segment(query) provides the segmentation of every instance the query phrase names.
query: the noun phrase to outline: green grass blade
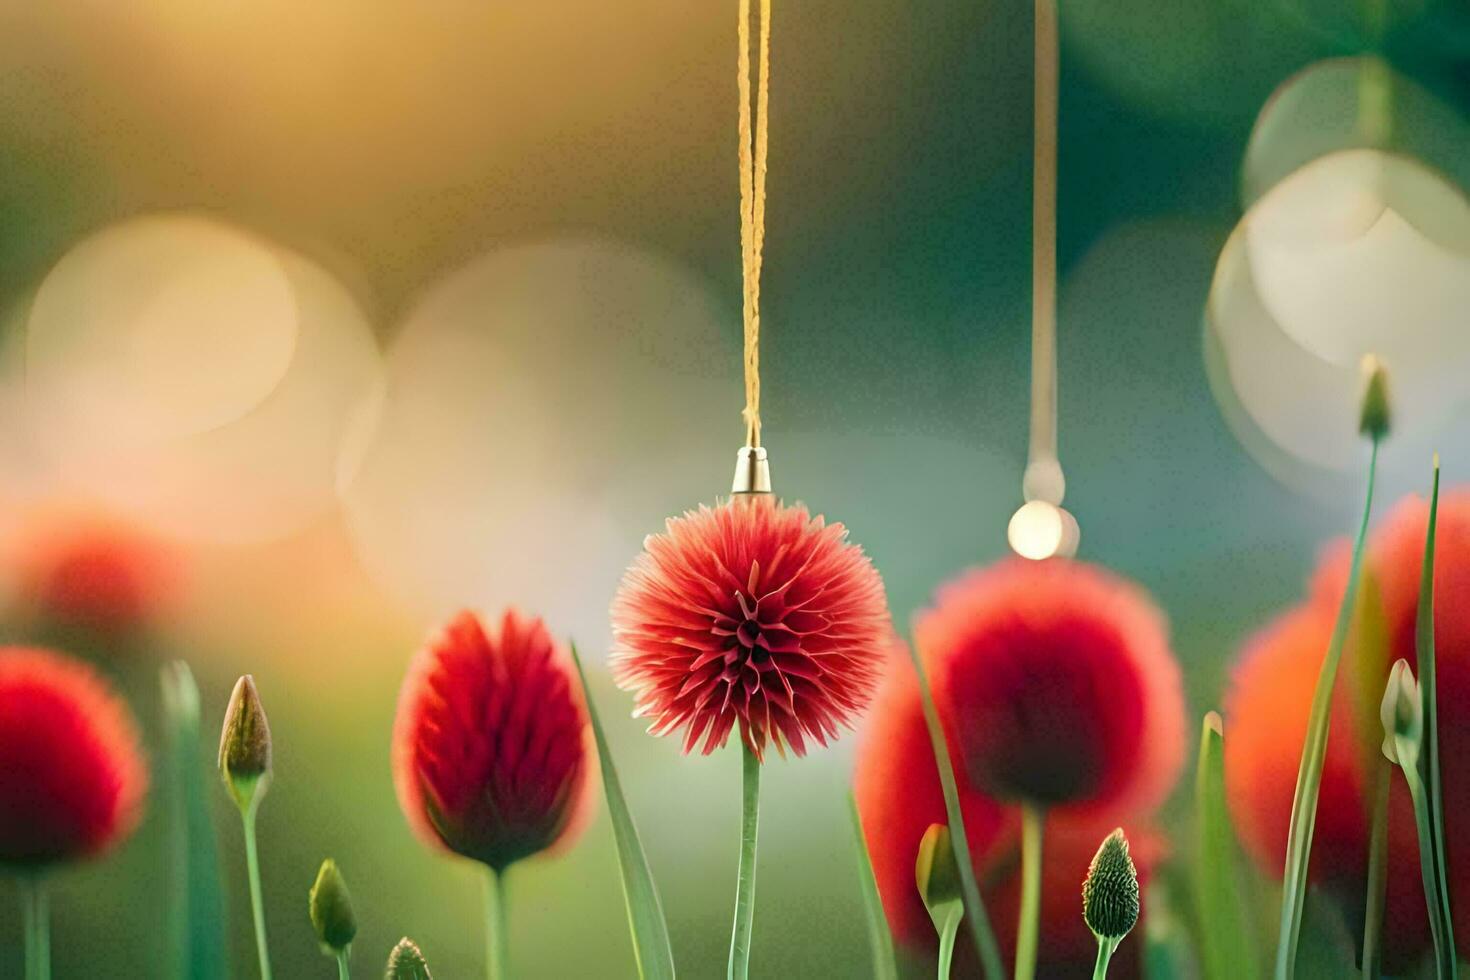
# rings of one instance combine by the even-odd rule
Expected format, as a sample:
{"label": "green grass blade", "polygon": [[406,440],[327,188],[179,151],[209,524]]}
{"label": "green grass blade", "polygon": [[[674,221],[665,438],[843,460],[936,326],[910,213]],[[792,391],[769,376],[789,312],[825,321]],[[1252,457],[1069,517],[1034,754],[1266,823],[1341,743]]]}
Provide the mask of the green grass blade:
{"label": "green grass blade", "polygon": [[1209,712],[1203,722],[1196,778],[1195,795],[1198,847],[1195,878],[1204,976],[1209,980],[1256,980],[1259,965],[1249,951],[1254,948],[1243,913],[1243,905],[1235,872],[1237,860],[1232,827],[1227,807],[1223,763],[1223,728],[1218,713]]}
{"label": "green grass blade", "polygon": [[213,772],[202,752],[198,689],[187,665],[181,660],[166,665],[160,672],[165,720],[165,769],[163,777],[167,792],[166,817],[168,821],[172,888],[168,897],[171,967],[175,976],[192,980],[218,980],[227,976],[223,923],[224,919],[217,850],[205,784],[206,775]]}
{"label": "green grass blade", "polygon": [[952,762],[927,675],[917,648],[911,644],[909,652],[918,679],[924,713],[946,804],[947,818],[960,875],[968,922],[987,980],[1004,980],[1005,971],[993,930],[975,876]]}
{"label": "green grass blade", "polygon": [[1392,765],[1380,750],[1372,769],[1373,803],[1370,824],[1370,843],[1365,906],[1364,935],[1362,949],[1362,975],[1365,980],[1377,980],[1381,972],[1382,931],[1386,903],[1388,806]]}
{"label": "green grass blade", "polygon": [[1275,974],[1276,980],[1290,980],[1294,975],[1306,895],[1307,879],[1321,778],[1327,743],[1333,692],[1339,663],[1352,620],[1372,505],[1379,441],[1375,438],[1372,445],[1365,504],[1355,540],[1347,583],[1315,689],[1294,795],[1283,880],[1283,888]]}
{"label": "green grass blade", "polygon": [[893,938],[891,934],[881,901],[855,798],[849,791],[848,798],[859,862],[860,882],[875,980],[897,980],[898,976]]}
{"label": "green grass blade", "polygon": [[665,918],[656,886],[635,824],[625,799],[602,725],[587,683],[584,669],[574,643],[571,650],[582,686],[596,742],[607,803],[613,827],[622,875],[622,882],[639,975],[647,980],[672,980],[675,975],[674,961]]}
{"label": "green grass blade", "polygon": [[1440,473],[1438,455],[1434,457],[1432,490],[1421,574],[1416,625],[1416,657],[1422,701],[1424,746],[1421,754],[1427,823],[1427,840],[1421,840],[1421,856],[1426,884],[1433,884],[1429,913],[1438,920],[1438,935],[1444,948],[1440,951],[1441,977],[1455,978],[1457,971],[1445,853],[1437,716],[1436,651],[1434,633],[1434,591],[1435,547]]}

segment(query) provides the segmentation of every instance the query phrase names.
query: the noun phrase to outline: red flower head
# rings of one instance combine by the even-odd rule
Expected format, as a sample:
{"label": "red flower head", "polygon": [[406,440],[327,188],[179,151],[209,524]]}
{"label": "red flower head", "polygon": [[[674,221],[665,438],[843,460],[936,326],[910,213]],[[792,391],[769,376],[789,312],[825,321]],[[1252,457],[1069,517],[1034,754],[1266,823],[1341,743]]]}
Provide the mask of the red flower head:
{"label": "red flower head", "polygon": [[137,825],[148,779],[132,714],[97,674],[78,661],[38,648],[0,647],[0,866],[13,869],[36,868],[97,854],[128,835]]}
{"label": "red flower head", "polygon": [[629,569],[611,609],[616,646],[611,665],[618,684],[637,695],[637,714],[652,717],[651,734],[662,735],[683,728],[686,753],[702,742],[705,755],[724,744],[737,721],[743,742],[760,758],[769,739],[781,753],[788,744],[798,756],[804,754],[808,737],[823,745],[868,705],[878,680],[893,635],[881,578],[858,546],[847,543],[845,527],[810,516],[804,505],[784,506],[766,496],[736,498],[668,521],[666,533],[648,537],[645,551]]}
{"label": "red flower head", "polygon": [[955,734],[960,755],[975,785],[998,799],[1044,803],[1053,815],[1087,813],[1104,822],[1153,809],[1168,795],[1182,767],[1185,748],[1185,715],[1180,673],[1169,647],[1164,616],[1140,588],[1096,566],[1065,559],[1034,561],[1011,559],[965,574],[939,590],[935,607],[921,615],[916,624],[916,639],[933,676],[937,701],[957,722]]}
{"label": "red flower head", "polygon": [[182,574],[181,554],[167,543],[123,523],[91,516],[43,520],[38,528],[29,531],[17,546],[21,597],[39,613],[59,623],[110,632],[123,632],[138,628],[163,611],[177,595]]}
{"label": "red flower head", "polygon": [[[1235,671],[1226,704],[1225,772],[1232,811],[1242,842],[1264,872],[1281,875],[1297,768],[1317,675],[1329,642],[1333,619],[1346,582],[1349,552],[1340,544],[1328,550],[1316,574],[1310,598],[1249,642]],[[1377,707],[1392,662],[1401,657],[1415,665],[1415,624],[1428,504],[1412,497],[1396,506],[1370,540],[1367,567],[1379,600],[1388,650],[1369,678],[1350,648],[1336,689],[1310,868],[1313,878],[1339,898],[1355,935],[1361,934],[1368,849],[1368,765],[1383,739]],[[1435,614],[1440,746],[1444,761],[1470,756],[1470,493],[1456,492],[1441,497],[1436,549]],[[1403,781],[1395,776],[1391,788],[1384,966],[1389,972],[1405,972],[1430,943],[1420,872],[1412,804]],[[1451,894],[1470,893],[1470,776],[1454,764],[1441,765],[1447,854]],[[1470,903],[1454,902],[1455,932],[1462,954],[1470,953]]]}
{"label": "red flower head", "polygon": [[481,862],[498,871],[523,858],[569,842],[580,829],[592,801],[591,760],[587,744],[588,715],[566,654],[556,645],[542,621],[509,609],[491,631],[472,612],[461,612],[413,660],[401,690],[393,738],[393,767],[399,802],[411,826],[426,842]]}
{"label": "red flower head", "polygon": [[[891,678],[884,686],[859,749],[854,789],[879,889],[891,928],[898,940],[913,949],[934,951],[938,941],[915,885],[914,866],[920,842],[929,824],[949,822],[913,670],[895,663]],[[1044,840],[1039,977],[1087,975],[1096,955],[1096,941],[1080,915],[1081,884],[1100,842],[1119,822],[1087,818],[1048,820]],[[996,936],[1007,959],[1013,956],[1020,885],[1020,848],[1018,810],[981,792],[963,770],[956,774],[974,868]],[[1144,879],[1163,855],[1160,837],[1125,819],[1133,857]],[[959,959],[954,975],[978,975],[978,957],[969,942],[967,929],[961,930]],[[1117,972],[1124,976],[1141,943],[1125,943],[1115,959]],[[953,713],[940,706],[950,745],[956,743]]]}

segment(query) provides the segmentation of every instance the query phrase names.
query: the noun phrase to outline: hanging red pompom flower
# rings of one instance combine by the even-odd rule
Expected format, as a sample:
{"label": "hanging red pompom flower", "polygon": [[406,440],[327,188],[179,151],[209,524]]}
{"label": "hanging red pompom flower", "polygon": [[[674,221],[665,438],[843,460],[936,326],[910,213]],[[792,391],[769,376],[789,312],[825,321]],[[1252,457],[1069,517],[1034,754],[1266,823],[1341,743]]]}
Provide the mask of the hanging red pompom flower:
{"label": "hanging red pompom flower", "polygon": [[[1228,797],[1241,840],[1264,873],[1281,875],[1300,748],[1304,739],[1316,678],[1330,639],[1333,619],[1346,582],[1349,551],[1341,542],[1327,551],[1314,577],[1310,598],[1249,641],[1233,675],[1226,703],[1225,757]],[[1336,688],[1310,870],[1314,880],[1338,898],[1354,935],[1361,935],[1368,853],[1369,765],[1383,738],[1373,696],[1381,696],[1390,663],[1401,657],[1416,665],[1415,626],[1428,506],[1421,498],[1409,498],[1397,505],[1369,540],[1366,568],[1371,585],[1363,594],[1376,597],[1386,653],[1369,668],[1349,650]],[[1436,542],[1435,627],[1441,766],[1448,875],[1452,896],[1470,891],[1470,777],[1450,761],[1470,756],[1470,491],[1441,496]],[[1430,945],[1412,803],[1401,778],[1391,782],[1387,893],[1383,945],[1385,971],[1405,972]],[[1470,903],[1453,902],[1455,933],[1462,955],[1470,952]]]}
{"label": "hanging red pompom flower", "polygon": [[651,734],[662,735],[681,729],[686,753],[701,744],[705,755],[725,743],[737,722],[743,742],[760,758],[769,742],[802,756],[810,738],[823,746],[869,704],[893,636],[882,580],[859,546],[847,542],[844,526],[811,517],[804,505],[785,506],[763,495],[743,496],[669,520],[664,534],[652,535],[626,575],[611,609],[616,648],[610,663],[617,683],[637,696],[637,715],[651,717]]}
{"label": "hanging red pompom flower", "polygon": [[12,869],[33,869],[95,855],[127,836],[136,827],[147,785],[146,768],[131,711],[89,666],[56,653],[35,648],[0,647],[0,866]]}
{"label": "hanging red pompom flower", "polygon": [[425,842],[484,863],[499,872],[516,861],[569,842],[580,829],[592,801],[587,713],[567,655],[553,640],[542,620],[510,610],[489,630],[475,613],[461,611],[418,655],[409,667],[400,695],[393,738],[392,761],[399,802],[411,826]]}
{"label": "hanging red pompom flower", "polygon": [[916,640],[933,678],[936,700],[956,720],[957,753],[977,786],[998,799],[1044,804],[1052,817],[1089,813],[1102,821],[1156,807],[1172,788],[1185,758],[1185,715],[1180,670],[1169,648],[1165,617],[1142,589],[1098,567],[1065,559],[1038,561],[1011,559],[964,574],[939,590],[935,606],[916,620]]}
{"label": "hanging red pompom flower", "polygon": [[[895,937],[907,947],[932,953],[937,947],[936,935],[914,882],[914,861],[927,826],[948,820],[916,680],[907,663],[895,662],[879,695],[858,751],[854,790],[882,902]],[[1123,819],[1050,819],[1045,829],[1038,977],[1087,976],[1096,957],[1096,941],[1079,914],[1081,883],[1099,843],[1121,821],[1125,826],[1140,873],[1146,877],[1165,852],[1161,838],[1146,827],[1149,814],[1140,812]],[[1014,956],[1021,867],[1018,810],[980,791],[962,768],[956,775],[973,864],[995,935],[1008,962]],[[966,929],[961,929],[954,976],[979,975],[979,960]],[[1121,976],[1135,972],[1138,944],[1123,944],[1113,963]],[[941,707],[941,717],[950,745],[955,745],[955,714]]]}

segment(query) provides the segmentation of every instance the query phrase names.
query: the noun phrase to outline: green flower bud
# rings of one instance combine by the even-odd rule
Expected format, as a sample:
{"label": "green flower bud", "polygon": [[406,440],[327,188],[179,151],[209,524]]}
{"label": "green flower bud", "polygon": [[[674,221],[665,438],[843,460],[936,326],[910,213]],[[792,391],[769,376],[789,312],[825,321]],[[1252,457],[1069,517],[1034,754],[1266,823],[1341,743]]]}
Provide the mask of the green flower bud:
{"label": "green flower bud", "polygon": [[347,887],[334,861],[329,858],[322,863],[315,882],[309,893],[309,913],[315,931],[324,951],[334,955],[346,949],[355,937],[357,926]]}
{"label": "green flower bud", "polygon": [[963,905],[959,871],[947,826],[933,823],[926,831],[921,840],[915,867],[916,883],[924,904],[936,922],[941,922],[957,907],[962,913]]}
{"label": "green flower bud", "polygon": [[1121,828],[1114,830],[1103,842],[1091,862],[1082,889],[1084,921],[1099,939],[1120,940],[1135,926],[1140,912],[1140,892],[1137,871],[1129,852],[1129,846]]}
{"label": "green flower bud", "polygon": [[1423,726],[1422,702],[1419,685],[1407,661],[1399,658],[1392,667],[1380,707],[1380,717],[1384,730],[1383,754],[1394,764],[1407,768],[1417,765]]}
{"label": "green flower bud", "polygon": [[433,980],[419,948],[406,937],[399,941],[390,954],[384,980]]}
{"label": "green flower bud", "polygon": [[1361,404],[1360,421],[1360,432],[1375,440],[1381,439],[1388,433],[1391,423],[1391,411],[1386,368],[1375,356],[1369,355],[1364,357],[1362,366],[1367,379]]}
{"label": "green flower bud", "polygon": [[232,693],[224,721],[219,752],[219,767],[227,788],[242,812],[254,807],[264,794],[271,778],[272,748],[269,726],[251,675],[240,677]]}

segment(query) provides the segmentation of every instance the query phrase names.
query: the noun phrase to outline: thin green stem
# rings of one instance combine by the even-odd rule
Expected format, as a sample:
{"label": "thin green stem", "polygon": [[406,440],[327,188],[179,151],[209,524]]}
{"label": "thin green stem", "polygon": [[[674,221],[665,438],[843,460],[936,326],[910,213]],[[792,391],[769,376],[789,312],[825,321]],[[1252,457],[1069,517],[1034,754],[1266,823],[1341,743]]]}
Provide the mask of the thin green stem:
{"label": "thin green stem", "polygon": [[[1433,833],[1427,790],[1419,774],[1417,764],[1402,766],[1412,799],[1421,854],[1421,870],[1435,952],[1437,978],[1441,980],[1455,976],[1455,952],[1444,929],[1436,908],[1438,886],[1432,861],[1425,859]],[[1405,744],[1405,739],[1395,739],[1399,744],[1398,751],[1401,759],[1413,759],[1413,748]]]}
{"label": "thin green stem", "polygon": [[1113,953],[1120,943],[1120,939],[1108,938],[1098,936],[1098,953],[1093,976],[1094,980],[1105,980]]}
{"label": "thin green stem", "polygon": [[1316,686],[1294,794],[1283,879],[1281,915],[1275,970],[1276,980],[1289,980],[1293,977],[1303,915],[1309,862],[1330,720],[1330,709],[1337,671],[1355,607],[1375,484],[1379,439],[1373,438],[1365,503],[1353,550],[1348,579]]}
{"label": "thin green stem", "polygon": [[961,883],[966,915],[986,980],[1003,980],[1005,972],[994,933],[987,915],[972,863],[952,760],[924,665],[917,647],[910,646],[910,657],[918,679],[923,709],[945,802],[948,825]]}
{"label": "thin green stem", "polygon": [[339,980],[350,980],[350,974],[348,960],[348,951],[345,949],[337,953],[336,959],[339,973]]}
{"label": "thin green stem", "polygon": [[251,903],[261,980],[271,980],[272,976],[268,949],[262,890],[257,850],[256,811],[254,804],[242,810],[242,819]]}
{"label": "thin green stem", "polygon": [[25,975],[28,980],[49,980],[51,974],[50,965],[50,950],[49,899],[45,882],[38,876],[31,876],[21,880],[25,941]]}
{"label": "thin green stem", "polygon": [[1363,940],[1362,973],[1364,980],[1378,980],[1381,970],[1381,937],[1386,896],[1388,807],[1392,766],[1388,759],[1375,750],[1373,805],[1370,829],[1370,846],[1366,893],[1366,909]]}
{"label": "thin green stem", "polygon": [[487,869],[485,880],[486,952],[486,967],[488,980],[508,980],[510,973],[509,968],[508,915],[506,878],[508,869],[501,870]]}
{"label": "thin green stem", "polygon": [[743,763],[741,839],[738,868],[736,902],[728,969],[728,980],[744,980],[748,977],[752,934],[759,807],[760,761],[751,748],[742,740],[742,755]]}
{"label": "thin green stem", "polygon": [[1033,803],[1022,803],[1021,812],[1022,878],[1015,962],[1015,980],[1032,980],[1035,974],[1037,954],[1044,828],[1045,818],[1043,809]]}
{"label": "thin green stem", "polygon": [[960,924],[963,917],[963,906],[957,906],[955,912],[946,919],[940,932],[940,938],[937,976],[938,980],[946,980],[950,977],[954,948]]}

